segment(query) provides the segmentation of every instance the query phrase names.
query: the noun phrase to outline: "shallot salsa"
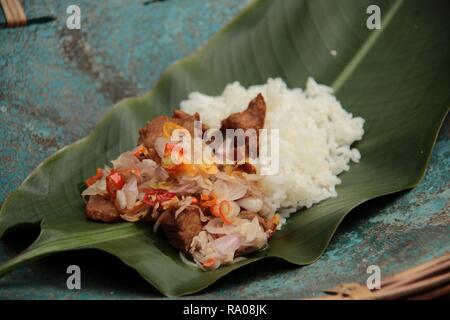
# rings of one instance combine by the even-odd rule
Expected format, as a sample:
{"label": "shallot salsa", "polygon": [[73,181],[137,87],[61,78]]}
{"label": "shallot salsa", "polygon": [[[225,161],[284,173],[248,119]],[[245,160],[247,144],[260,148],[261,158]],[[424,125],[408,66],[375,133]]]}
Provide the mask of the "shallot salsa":
{"label": "shallot salsa", "polygon": [[[181,142],[173,139],[174,130],[179,130],[188,135],[194,135],[194,125],[200,121],[199,113],[189,114],[180,110],[175,110],[172,117],[164,116],[156,117],[139,130],[139,137],[136,148],[125,152],[112,162],[112,167],[97,168],[96,173],[85,181],[87,187],[81,195],[87,199],[85,214],[88,219],[108,223],[127,221],[132,223],[141,222],[152,224],[155,232],[160,229],[174,247],[180,251],[181,258],[188,264],[203,269],[215,269],[222,265],[233,263],[240,257],[252,252],[266,247],[269,239],[277,229],[281,218],[264,200],[264,192],[256,166],[248,162],[249,143],[245,142],[241,149],[236,146],[236,150],[243,150],[243,157],[238,158],[235,151],[231,162],[216,161],[217,152],[211,155],[209,163],[187,160],[187,151]],[[259,94],[247,104],[245,111],[234,113],[222,120],[217,132],[222,133],[228,129],[257,130],[264,128],[266,108],[263,96]],[[203,125],[201,131],[209,130],[208,126]]]}

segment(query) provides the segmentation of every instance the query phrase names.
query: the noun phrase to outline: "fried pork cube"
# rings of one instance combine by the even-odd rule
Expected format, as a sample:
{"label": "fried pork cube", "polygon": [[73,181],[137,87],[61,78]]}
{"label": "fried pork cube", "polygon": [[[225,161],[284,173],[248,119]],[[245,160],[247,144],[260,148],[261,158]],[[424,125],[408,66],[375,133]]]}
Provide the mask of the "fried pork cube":
{"label": "fried pork cube", "polygon": [[199,234],[203,227],[198,209],[194,207],[188,207],[175,218],[174,212],[170,211],[166,211],[162,213],[158,220],[159,225],[163,230],[169,241],[173,246],[181,250],[188,251],[194,237]]}
{"label": "fried pork cube", "polygon": [[258,130],[263,128],[264,126],[266,110],[266,105],[263,96],[259,94],[252,100],[251,100],[246,110],[237,113],[233,113],[221,122],[221,130],[230,129],[244,129],[242,130],[253,129]]}
{"label": "fried pork cube", "polygon": [[120,214],[116,209],[113,203],[107,199],[103,197],[98,195],[93,195],[95,196],[90,196],[88,202],[86,206],[85,214],[88,219],[96,221],[109,222],[109,223],[122,221]]}

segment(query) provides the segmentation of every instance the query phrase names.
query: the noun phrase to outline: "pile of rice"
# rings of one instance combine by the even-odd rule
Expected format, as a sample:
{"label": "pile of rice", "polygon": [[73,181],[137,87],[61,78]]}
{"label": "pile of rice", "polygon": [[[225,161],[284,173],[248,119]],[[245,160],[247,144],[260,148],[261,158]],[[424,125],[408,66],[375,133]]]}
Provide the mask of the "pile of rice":
{"label": "pile of rice", "polygon": [[266,102],[267,108],[265,129],[279,129],[279,169],[277,174],[264,176],[262,180],[265,191],[266,201],[277,211],[286,216],[300,208],[309,208],[314,204],[337,195],[336,186],[342,182],[338,177],[341,172],[349,170],[349,161],[359,162],[360,152],[355,148],[351,148],[352,143],[362,139],[364,120],[345,111],[334,95],[331,88],[317,83],[311,78],[308,79],[305,90],[297,88],[289,89],[282,79],[268,79],[267,84],[251,86],[247,89],[237,82],[227,85],[221,96],[210,96],[197,92],[191,93],[187,100],[181,102],[181,109],[189,114],[199,113],[203,122],[213,128],[219,128],[221,120],[233,113],[245,110],[250,100],[261,92]]}

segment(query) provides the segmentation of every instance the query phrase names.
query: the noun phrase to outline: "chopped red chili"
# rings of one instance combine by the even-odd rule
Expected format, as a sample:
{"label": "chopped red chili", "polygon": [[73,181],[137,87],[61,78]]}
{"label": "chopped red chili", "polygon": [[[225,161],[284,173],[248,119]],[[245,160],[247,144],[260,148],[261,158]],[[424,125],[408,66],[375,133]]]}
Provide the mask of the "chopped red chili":
{"label": "chopped red chili", "polygon": [[111,198],[115,199],[116,197],[116,192],[122,188],[124,186],[125,182],[123,175],[118,172],[112,171],[106,178],[106,187],[107,191]]}
{"label": "chopped red chili", "polygon": [[174,197],[176,196],[176,194],[163,189],[145,189],[144,191],[145,193],[142,201],[147,204],[151,206],[155,206],[157,202],[164,202],[170,200]]}

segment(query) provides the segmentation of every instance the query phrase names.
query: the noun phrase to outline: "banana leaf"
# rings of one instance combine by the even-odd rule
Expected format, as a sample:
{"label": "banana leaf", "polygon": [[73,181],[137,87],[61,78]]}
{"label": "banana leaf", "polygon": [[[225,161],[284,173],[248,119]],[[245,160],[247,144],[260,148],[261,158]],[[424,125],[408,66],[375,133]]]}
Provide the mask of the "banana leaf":
{"label": "banana leaf", "polygon": [[[261,259],[277,257],[298,265],[310,264],[320,257],[344,217],[354,208],[365,201],[416,186],[423,177],[439,128],[449,108],[450,32],[450,3],[446,0],[427,1],[321,0],[263,0],[253,2],[237,17],[198,51],[171,66],[162,76],[155,87],[145,95],[121,101],[107,114],[87,137],[58,151],[35,169],[15,192],[7,198],[0,211],[0,236],[25,224],[40,223],[41,234],[27,250],[0,265],[0,276],[32,260],[62,251],[92,248],[105,251],[119,258],[165,295],[178,296],[197,292],[234,270]],[[166,114],[192,91],[218,95],[226,84],[238,80],[244,85],[263,83],[270,77],[281,77],[292,87],[303,87],[308,76],[333,87],[338,98],[346,109],[366,120],[364,139],[356,145],[362,153],[361,163],[352,166],[350,171],[341,175],[342,183],[337,189],[339,196],[292,215],[283,229],[272,238],[268,250],[253,254],[245,261],[208,272],[193,269],[182,263],[177,252],[161,235],[153,233],[149,225],[128,223],[104,224],[87,221],[83,215],[84,203],[80,196],[84,180],[95,172],[95,168],[103,165],[135,144],[138,128],[157,115]],[[368,5],[377,4],[381,10],[381,29],[369,30],[366,25]]]}

